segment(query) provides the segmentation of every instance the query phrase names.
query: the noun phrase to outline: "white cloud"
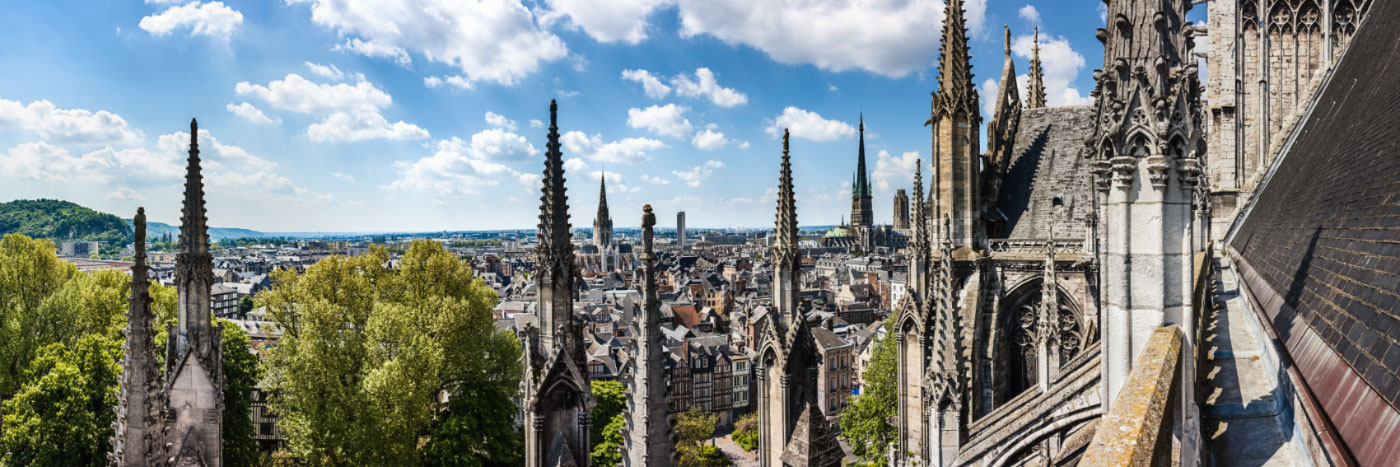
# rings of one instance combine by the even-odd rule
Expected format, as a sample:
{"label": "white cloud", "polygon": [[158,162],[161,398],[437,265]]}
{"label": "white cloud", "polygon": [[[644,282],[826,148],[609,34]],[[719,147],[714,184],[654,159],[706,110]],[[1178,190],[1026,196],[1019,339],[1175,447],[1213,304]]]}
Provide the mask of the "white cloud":
{"label": "white cloud", "polygon": [[1028,4],[1018,10],[1019,16],[1029,22],[1037,24],[1041,23],[1041,17],[1038,11],[1034,6]]}
{"label": "white cloud", "polygon": [[642,187],[629,184],[627,184],[623,176],[615,172],[592,171],[587,174],[588,178],[594,181],[599,181],[602,176],[606,175],[607,178],[606,183],[607,189],[609,193],[635,193],[640,191]]}
{"label": "white cloud", "polygon": [[[1042,34],[1040,38],[1040,55],[1042,63],[1048,105],[1054,106],[1087,104],[1093,101],[1073,86],[1074,81],[1085,67],[1086,63],[1084,56],[1073,49],[1066,37]],[[1014,38],[1012,45],[1013,52],[1019,57],[1029,59],[1032,54],[1035,43],[1033,35],[1024,35]],[[1024,75],[1018,78],[1024,86]]]}
{"label": "white cloud", "polygon": [[329,115],[321,122],[307,126],[307,135],[310,140],[316,142],[349,142],[373,139],[420,139],[429,137],[428,132],[420,127],[402,121],[391,123],[377,112],[355,113],[336,112]]}
{"label": "white cloud", "polygon": [[1098,12],[1100,17],[1100,21],[1106,23],[1107,19],[1107,5],[1104,3],[1098,3],[1096,8]]}
{"label": "white cloud", "polygon": [[[897,78],[929,68],[937,54],[944,11],[944,0],[923,0],[840,2],[813,0],[758,1],[750,0],[678,0],[682,36],[711,35],[728,44],[750,46],[764,52],[778,62],[790,64],[807,63],[832,72],[858,69]],[[974,36],[985,32],[986,0],[970,0],[965,3],[968,26]]]}
{"label": "white cloud", "polygon": [[345,77],[345,74],[334,65],[324,65],[307,61],[303,63],[312,73],[327,79],[334,80],[339,80]]}
{"label": "white cloud", "polygon": [[561,136],[561,142],[567,152],[578,154],[592,161],[603,163],[632,164],[649,161],[653,158],[647,152],[669,147],[662,142],[647,138],[628,138],[621,140],[604,143],[600,134],[590,136],[580,131],[569,131]]}
{"label": "white cloud", "polygon": [[827,120],[817,113],[804,110],[790,105],[780,115],[773,119],[765,130],[770,135],[776,138],[781,136],[784,129],[788,129],[793,137],[817,141],[830,141],[842,138],[848,138],[855,135],[856,129],[847,123],[835,120]]}
{"label": "white cloud", "polygon": [[[224,144],[218,140],[207,129],[200,129],[199,136],[201,155],[207,157],[203,164],[205,180],[211,191],[220,191],[244,198],[257,198],[274,202],[321,203],[333,201],[332,195],[316,193],[297,186],[289,179],[277,173],[278,164],[252,154],[240,147]],[[188,148],[189,134],[184,131],[160,136],[157,146],[170,157],[178,161],[177,170],[182,171],[184,153]]]}
{"label": "white cloud", "polygon": [[724,107],[731,107],[747,104],[747,96],[731,88],[726,88],[719,86],[713,72],[709,69],[703,67],[696,70],[694,79],[684,73],[677,75],[671,79],[671,84],[677,95],[694,98],[708,98],[712,103]]}
{"label": "white cloud", "polygon": [[484,118],[488,124],[505,129],[507,131],[514,132],[517,128],[516,122],[496,113],[489,111],[487,111]]}
{"label": "white cloud", "polygon": [[474,84],[462,76],[456,75],[444,77],[430,76],[424,78],[425,86],[429,88],[437,88],[445,83],[459,89],[466,90],[470,90],[474,89]]}
{"label": "white cloud", "polygon": [[310,3],[312,22],[333,29],[348,40],[342,49],[373,57],[389,57],[406,66],[409,62],[408,51],[420,54],[430,61],[456,66],[471,82],[483,81],[509,85],[539,69],[542,63],[557,61],[568,56],[568,49],[562,40],[545,29],[530,10],[518,0],[488,0],[472,1],[442,0],[288,0],[293,3]]}
{"label": "white cloud", "polygon": [[673,171],[672,173],[679,179],[683,181],[690,187],[697,188],[703,185],[704,181],[712,175],[715,169],[723,168],[724,164],[720,161],[714,160],[709,160],[703,164],[695,166],[683,171]]}
{"label": "white cloud", "polygon": [[428,76],[424,78],[424,83],[426,87],[431,88],[436,88],[442,85],[443,82],[441,78],[436,76]]}
{"label": "white cloud", "polygon": [[43,141],[21,144],[13,148],[6,154],[0,155],[0,173],[8,177],[36,180],[48,183],[88,182],[105,181],[113,161],[96,151],[80,156],[74,156],[66,149]]}
{"label": "white cloud", "polygon": [[259,109],[246,101],[236,105],[232,103],[226,104],[226,110],[250,122],[257,124],[281,124],[280,118],[275,119],[270,118]]}
{"label": "white cloud", "polygon": [[369,139],[416,139],[429,137],[428,132],[420,127],[402,121],[391,123],[380,114],[380,110],[392,104],[391,96],[366,81],[360,81],[354,85],[343,83],[334,84],[314,83],[296,74],[288,74],[283,80],[273,81],[265,86],[241,82],[236,84],[235,91],[241,95],[253,95],[262,99],[275,108],[307,114],[324,115],[323,121],[307,127],[307,135],[312,141],[323,142],[359,141]]}
{"label": "white cloud", "polygon": [[891,155],[885,149],[878,152],[875,169],[872,176],[877,188],[882,191],[888,191],[893,187],[901,187],[912,186],[912,176],[918,164],[919,156],[917,152],[906,152],[897,157]]}
{"label": "white cloud", "polygon": [[355,183],[356,179],[353,175],[337,172],[330,173],[333,177],[349,183]]}
{"label": "white cloud", "polygon": [[110,144],[132,144],[143,138],[142,133],[128,128],[127,122],[119,115],[103,110],[95,112],[84,109],[61,109],[48,100],[33,101],[26,106],[18,102],[0,98],[0,127],[14,127],[33,132],[42,138],[51,142],[63,143]]}
{"label": "white cloud", "polygon": [[[523,137],[499,128],[490,128],[477,133],[471,136],[470,144],[456,150],[467,154],[477,159],[495,161],[524,161],[528,160],[541,153]],[[465,142],[455,137],[451,141],[457,145],[461,145]]]}
{"label": "white cloud", "polygon": [[640,178],[645,182],[658,185],[669,185],[670,181],[660,177],[656,177],[644,174]]}
{"label": "white cloud", "polygon": [[684,113],[689,110],[687,107],[670,104],[663,106],[652,105],[644,109],[632,108],[628,110],[628,124],[631,128],[646,129],[654,134],[679,138],[684,138],[690,134],[693,128],[691,123],[684,117]]}
{"label": "white cloud", "polygon": [[542,121],[537,119],[530,119],[529,122],[530,127],[535,128],[542,128],[544,125]]}
{"label": "white cloud", "polygon": [[573,26],[583,29],[589,36],[602,43],[621,42],[634,45],[647,38],[646,29],[647,24],[646,20],[651,11],[658,6],[669,3],[669,0],[611,0],[602,2],[586,0],[548,0],[553,14],[567,17]]}
{"label": "white cloud", "polygon": [[139,201],[144,200],[147,198],[140,193],[128,187],[118,187],[117,189],[105,195],[105,199],[117,201]]}
{"label": "white cloud", "polygon": [[365,41],[358,38],[352,38],[347,40],[344,44],[339,44],[332,48],[332,50],[341,51],[346,51],[362,55],[373,58],[386,58],[391,59],[401,66],[406,67],[411,66],[412,61],[408,53],[404,48],[377,42]]}
{"label": "white cloud", "polygon": [[472,145],[458,138],[437,142],[435,153],[411,163],[402,161],[394,163],[401,171],[401,176],[386,187],[390,189],[421,192],[437,196],[459,196],[477,193],[483,187],[497,186],[504,180],[512,180],[528,186],[539,181],[538,175],[520,173],[503,164],[484,160]]}
{"label": "white cloud", "polygon": [[632,81],[642,84],[645,94],[654,99],[661,99],[667,96],[670,92],[671,88],[662,82],[658,77],[643,69],[627,69],[622,71],[622,79]]}
{"label": "white cloud", "polygon": [[994,79],[989,78],[983,82],[978,91],[981,97],[982,109],[981,109],[984,114],[989,116],[995,113],[996,109],[998,94],[1000,91],[999,83]]}
{"label": "white cloud", "polygon": [[565,171],[572,172],[583,171],[589,166],[581,157],[575,157],[569,159],[564,162]]}
{"label": "white cloud", "polygon": [[143,17],[139,23],[139,27],[156,36],[164,36],[181,27],[189,26],[191,36],[198,35],[227,38],[243,20],[243,15],[218,1],[206,3],[197,2],[173,6],[158,14]]}
{"label": "white cloud", "polygon": [[692,145],[698,149],[703,150],[714,150],[722,148],[729,142],[723,133],[716,131],[712,128],[707,128],[704,130],[696,133],[691,141]]}
{"label": "white cloud", "polygon": [[839,90],[837,86],[829,82],[828,86],[828,90],[831,92],[836,92]]}

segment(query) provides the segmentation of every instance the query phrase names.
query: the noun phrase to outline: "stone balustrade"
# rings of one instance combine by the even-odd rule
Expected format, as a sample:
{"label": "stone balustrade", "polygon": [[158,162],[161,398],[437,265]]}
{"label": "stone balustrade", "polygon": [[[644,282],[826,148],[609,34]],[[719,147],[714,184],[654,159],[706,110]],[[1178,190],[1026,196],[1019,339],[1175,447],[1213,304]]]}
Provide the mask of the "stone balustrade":
{"label": "stone balustrade", "polygon": [[1159,466],[1174,465],[1179,459],[1179,446],[1174,440],[1179,407],[1183,338],[1179,328],[1174,325],[1157,329],[1135,362],[1128,379],[1108,413],[1098,427],[1081,465],[1144,466]]}

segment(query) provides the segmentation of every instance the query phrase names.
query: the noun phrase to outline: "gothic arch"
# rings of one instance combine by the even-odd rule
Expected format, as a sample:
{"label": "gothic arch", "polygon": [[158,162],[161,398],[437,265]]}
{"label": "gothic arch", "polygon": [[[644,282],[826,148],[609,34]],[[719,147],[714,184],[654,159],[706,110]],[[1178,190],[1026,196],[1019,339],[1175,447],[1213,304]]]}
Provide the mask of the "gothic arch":
{"label": "gothic arch", "polygon": [[[1022,282],[1010,288],[1011,292],[1003,299],[992,322],[991,376],[993,408],[1006,402],[1037,384],[1035,336],[1037,329],[1037,318],[1042,299],[1042,278],[1036,277]],[[1061,287],[1056,290],[1059,307],[1057,311],[1060,361],[1068,361],[1078,355],[1087,344],[1090,333],[1089,324],[1083,314],[1083,308]]]}

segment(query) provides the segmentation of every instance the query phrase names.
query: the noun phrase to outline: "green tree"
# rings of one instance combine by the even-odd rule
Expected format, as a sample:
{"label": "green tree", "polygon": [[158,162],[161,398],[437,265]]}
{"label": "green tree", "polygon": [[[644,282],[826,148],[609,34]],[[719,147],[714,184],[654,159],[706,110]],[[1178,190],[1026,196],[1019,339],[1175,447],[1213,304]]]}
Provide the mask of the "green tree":
{"label": "green tree", "polygon": [[[611,420],[617,415],[623,412],[626,407],[626,391],[622,383],[615,381],[591,381],[591,391],[595,398],[596,404],[591,413],[592,420],[598,421]],[[596,445],[602,442],[608,428],[600,423],[594,423],[591,432],[591,444]]]}
{"label": "green tree", "polygon": [[255,307],[253,299],[251,295],[246,295],[241,297],[237,305],[237,314],[242,318],[246,318],[247,313],[251,312]]}
{"label": "green tree", "polygon": [[492,446],[511,442],[520,435],[503,427],[513,423],[515,393],[521,376],[519,343],[512,334],[496,330],[492,310],[497,300],[495,293],[471,273],[470,267],[435,241],[413,242],[394,270],[388,267],[388,251],[378,247],[359,257],[328,256],[299,275],[285,270],[274,274],[275,286],[255,299],[285,331],[283,337],[265,359],[266,381],[277,395],[270,400],[296,457],[314,465],[410,465],[426,458],[439,465],[492,465],[508,456]]}
{"label": "green tree", "polygon": [[257,357],[251,352],[249,337],[240,327],[226,320],[220,320],[222,327],[222,343],[223,353],[222,368],[226,383],[224,398],[225,405],[222,420],[223,460],[225,465],[232,467],[253,466],[260,465],[255,427],[251,418],[252,394],[261,373]]}
{"label": "green tree", "polygon": [[0,238],[0,401],[12,397],[24,380],[23,373],[39,348],[46,344],[31,326],[35,320],[46,321],[39,312],[44,300],[61,288],[77,271],[75,267],[58,259],[52,241],[32,239],[23,235],[8,234]]}
{"label": "green tree", "polygon": [[870,363],[862,375],[863,385],[861,394],[852,397],[847,407],[840,415],[840,422],[843,435],[851,445],[854,454],[875,465],[882,466],[887,464],[886,454],[889,445],[895,438],[897,429],[888,422],[897,414],[897,343],[892,326],[893,318],[884,323],[884,334],[869,345],[874,345]]}
{"label": "green tree", "polygon": [[100,334],[93,334],[80,339],[72,345],[57,343],[44,347],[28,368],[25,383],[14,398],[4,402],[2,406],[4,431],[0,439],[0,466],[41,465],[103,466],[107,464],[107,456],[115,414],[113,410],[120,371],[121,343]]}
{"label": "green tree", "polygon": [[679,464],[683,467],[722,467],[730,464],[730,460],[713,445],[708,446],[704,445],[714,434],[718,420],[716,416],[709,414],[697,406],[693,406],[686,412],[681,414],[677,417],[674,429],[677,439],[676,449],[680,456]]}
{"label": "green tree", "polygon": [[590,464],[598,466],[615,466],[622,464],[622,452],[625,442],[621,431],[626,428],[626,413],[617,413],[610,420],[603,429],[602,439],[594,444],[590,457]]}
{"label": "green tree", "polygon": [[742,448],[748,451],[754,451],[758,446],[758,422],[756,413],[749,413],[735,421],[735,430],[731,435],[731,439]]}

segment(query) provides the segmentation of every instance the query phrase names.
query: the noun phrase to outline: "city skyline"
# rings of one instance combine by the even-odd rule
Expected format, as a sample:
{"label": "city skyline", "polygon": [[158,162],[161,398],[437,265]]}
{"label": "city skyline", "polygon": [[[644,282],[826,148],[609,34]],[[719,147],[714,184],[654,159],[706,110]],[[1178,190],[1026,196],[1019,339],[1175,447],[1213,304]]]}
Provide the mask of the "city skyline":
{"label": "city skyline", "polygon": [[[894,190],[908,188],[914,159],[928,160],[927,93],[934,90],[942,1],[926,0],[867,6],[859,13],[870,21],[842,23],[809,42],[764,37],[752,25],[772,20],[789,28],[811,27],[842,13],[806,5],[780,11],[747,2],[722,5],[751,21],[719,24],[688,2],[621,2],[603,17],[592,17],[570,2],[493,2],[442,9],[438,19],[410,15],[385,3],[335,5],[301,1],[273,4],[161,1],[94,6],[76,12],[58,5],[26,5],[24,14],[1,20],[4,41],[27,45],[0,52],[0,60],[29,67],[31,73],[0,78],[0,199],[59,198],[125,217],[144,204],[152,221],[175,223],[179,214],[158,201],[177,197],[183,122],[199,117],[210,165],[211,225],[280,232],[439,231],[516,229],[533,227],[549,99],[557,99],[575,212],[593,212],[598,174],[607,171],[610,203],[617,213],[637,212],[649,202],[662,214],[687,210],[691,226],[701,228],[769,228],[781,127],[792,128],[794,167],[804,226],[839,223],[854,169],[857,119],[864,112],[877,223],[890,223]],[[975,79],[983,96],[992,95],[1002,57],[1001,24],[1011,27],[1017,70],[1026,70],[1033,29],[1038,25],[1050,104],[1088,103],[1092,67],[1102,48],[1088,31],[1102,19],[1046,8],[1046,1],[967,3]],[[482,34],[516,38],[517,49],[463,47]],[[482,14],[503,18],[484,32],[467,23]],[[376,29],[375,25],[422,31],[423,38]],[[618,228],[636,228],[637,216],[619,215]],[[385,19],[381,25],[357,22],[367,12]],[[857,37],[832,45],[830,37]],[[984,119],[993,100],[984,97]]]}

